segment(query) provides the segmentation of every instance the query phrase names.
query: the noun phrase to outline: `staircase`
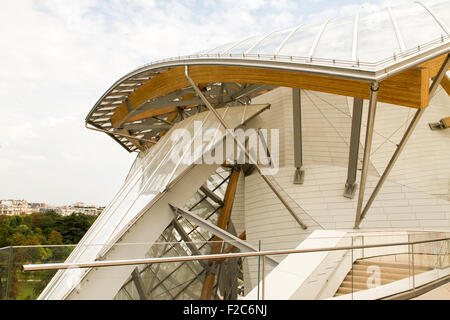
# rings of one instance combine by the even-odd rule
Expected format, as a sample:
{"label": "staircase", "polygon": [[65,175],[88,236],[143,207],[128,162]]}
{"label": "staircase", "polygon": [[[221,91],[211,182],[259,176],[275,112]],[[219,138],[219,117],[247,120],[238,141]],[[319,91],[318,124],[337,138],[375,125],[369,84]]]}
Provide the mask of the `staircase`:
{"label": "staircase", "polygon": [[[393,255],[389,256],[356,260],[353,265],[353,268],[349,272],[334,295],[337,296],[348,294],[359,291],[364,290],[391,283],[412,276],[413,273],[411,264],[408,264],[408,255]],[[433,269],[433,257],[428,258],[421,255],[415,259],[414,270],[414,274],[416,275]]]}

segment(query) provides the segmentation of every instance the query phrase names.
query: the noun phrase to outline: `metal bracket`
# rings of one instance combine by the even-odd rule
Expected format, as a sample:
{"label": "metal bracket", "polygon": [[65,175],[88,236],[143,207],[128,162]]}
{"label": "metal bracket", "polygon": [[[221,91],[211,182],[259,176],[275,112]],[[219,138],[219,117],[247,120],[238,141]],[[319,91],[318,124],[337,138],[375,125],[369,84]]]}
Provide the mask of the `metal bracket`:
{"label": "metal bracket", "polygon": [[346,184],[343,196],[347,198],[352,199],[354,196],[358,186],[357,182],[352,184]]}
{"label": "metal bracket", "polygon": [[296,168],[295,174],[294,175],[294,179],[293,183],[296,184],[303,184],[304,182],[304,177],[305,173],[304,169],[300,168]]}
{"label": "metal bracket", "polygon": [[431,130],[439,130],[446,129],[450,127],[450,117],[449,117],[441,119],[439,122],[431,123],[429,123],[429,126]]}

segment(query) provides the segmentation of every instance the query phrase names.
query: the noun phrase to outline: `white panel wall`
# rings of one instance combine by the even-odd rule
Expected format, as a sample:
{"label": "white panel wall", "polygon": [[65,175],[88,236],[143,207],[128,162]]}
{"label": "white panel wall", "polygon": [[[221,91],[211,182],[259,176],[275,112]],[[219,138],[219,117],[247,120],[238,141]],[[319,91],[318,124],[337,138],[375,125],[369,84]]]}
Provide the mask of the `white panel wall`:
{"label": "white panel wall", "polygon": [[238,236],[245,231],[245,202],[244,204],[245,199],[244,195],[245,189],[245,180],[244,173],[241,171],[238,181],[236,189],[235,197],[233,203],[231,216],[231,220],[235,228],[237,236]]}

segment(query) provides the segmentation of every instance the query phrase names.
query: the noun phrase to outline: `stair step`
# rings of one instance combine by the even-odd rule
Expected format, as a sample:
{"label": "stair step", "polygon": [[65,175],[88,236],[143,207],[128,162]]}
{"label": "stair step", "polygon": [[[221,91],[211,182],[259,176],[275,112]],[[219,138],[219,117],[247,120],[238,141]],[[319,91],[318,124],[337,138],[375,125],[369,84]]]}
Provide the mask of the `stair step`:
{"label": "stair step", "polygon": [[[357,265],[367,265],[365,266],[376,265],[382,267],[394,268],[407,269],[411,268],[412,270],[412,265],[405,264],[401,264],[382,262],[366,260],[359,260],[354,263]],[[414,265],[414,269],[416,270],[427,271],[432,269],[432,268],[424,266],[418,265]]]}
{"label": "stair step", "polygon": [[[352,275],[347,275],[344,281],[351,281],[359,283],[364,283],[366,284],[369,277],[365,276],[353,276],[353,278],[352,279]],[[384,277],[382,276],[380,280],[382,285],[390,283],[397,280],[403,279],[404,277],[397,276],[389,277]]]}
{"label": "stair step", "polygon": [[[413,274],[412,266],[404,263],[394,263],[390,257],[386,262],[381,261],[381,262],[368,259],[357,260],[353,265],[352,270],[350,270],[341,284],[338,290],[336,291],[335,296],[345,295],[350,293],[369,289],[367,283],[368,279],[374,276],[374,271],[378,271],[377,268],[369,269],[372,266],[379,267],[380,285],[385,285],[408,277]],[[433,269],[423,265],[414,265],[414,274],[419,274]]]}
{"label": "stair step", "polygon": [[[402,279],[409,276],[409,274],[404,274],[381,272],[380,275],[382,279],[390,279],[394,281],[397,280]],[[349,276],[351,279],[352,273],[354,277],[360,277],[367,278],[371,276],[372,275],[366,272],[368,271],[357,270],[353,270],[353,271],[354,272],[350,271],[347,276]]]}
{"label": "stair step", "polygon": [[[340,287],[337,292],[337,294],[342,295],[348,294],[352,292],[352,289],[351,288],[341,287]],[[353,292],[360,291],[358,290],[353,290]]]}
{"label": "stair step", "polygon": [[[378,266],[380,270],[381,273],[396,274],[403,274],[407,276],[408,276],[413,273],[412,272],[412,268],[411,270],[407,268],[396,268],[390,267]],[[365,265],[359,265],[355,264],[354,266],[353,264],[353,270],[356,270],[365,272],[367,271],[369,266]],[[414,269],[414,274],[418,274],[424,272],[424,270],[422,270]],[[372,264],[373,266],[377,266],[376,264]]]}
{"label": "stair step", "polygon": [[344,280],[341,285],[341,288],[350,288],[359,289],[363,290],[368,289],[367,284],[364,282],[358,282],[346,281]]}

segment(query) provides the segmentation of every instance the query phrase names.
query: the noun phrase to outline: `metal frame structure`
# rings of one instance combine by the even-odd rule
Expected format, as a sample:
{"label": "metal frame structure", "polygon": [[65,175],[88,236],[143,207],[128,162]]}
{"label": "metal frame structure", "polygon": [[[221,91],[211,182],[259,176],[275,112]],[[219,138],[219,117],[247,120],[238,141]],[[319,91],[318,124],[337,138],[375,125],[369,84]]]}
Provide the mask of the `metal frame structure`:
{"label": "metal frame structure", "polygon": [[294,137],[293,135],[294,143],[294,165],[296,169],[294,176],[294,184],[303,184],[305,172],[303,168],[303,161],[302,138],[302,130],[301,107],[301,89],[293,89],[293,121]]}

